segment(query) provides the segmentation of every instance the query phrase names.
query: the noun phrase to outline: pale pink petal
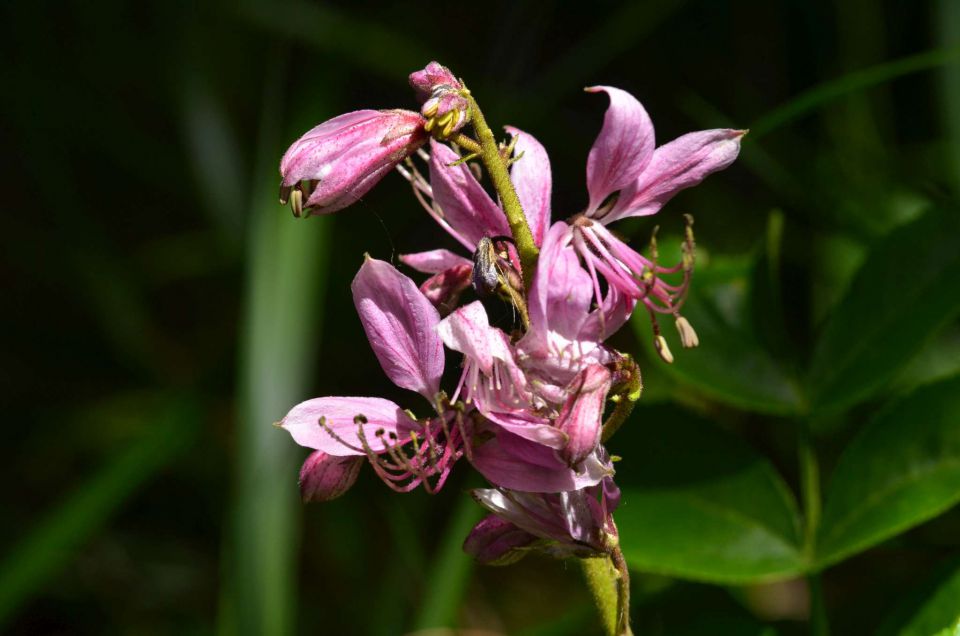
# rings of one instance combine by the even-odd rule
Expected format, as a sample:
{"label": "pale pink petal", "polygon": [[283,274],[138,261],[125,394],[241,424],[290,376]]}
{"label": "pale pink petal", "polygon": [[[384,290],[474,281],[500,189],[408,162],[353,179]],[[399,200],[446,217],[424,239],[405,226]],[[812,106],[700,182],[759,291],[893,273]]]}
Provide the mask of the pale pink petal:
{"label": "pale pink petal", "polygon": [[356,307],[370,344],[388,377],[398,386],[419,392],[432,403],[439,390],[439,383],[444,367],[443,345],[435,329],[441,318],[437,310],[412,281],[387,262],[366,257],[351,286]]}
{"label": "pale pink petal", "polygon": [[521,341],[520,348],[527,352],[548,355],[552,344],[564,348],[563,340],[568,342],[578,340],[584,323],[588,316],[593,292],[590,276],[580,264],[576,253],[569,245],[569,226],[562,221],[554,224],[547,233],[540,253],[539,264],[528,301],[530,329]]}
{"label": "pale pink petal", "polygon": [[610,105],[605,114],[603,126],[589,153],[587,163],[587,184],[589,195],[588,215],[596,210],[609,195],[626,187],[635,180],[650,160],[655,146],[654,128],[648,115],[638,100],[625,91],[612,87],[596,86],[585,89],[589,92],[606,92],[610,99]]}
{"label": "pale pink petal", "polygon": [[611,372],[603,366],[594,364],[581,371],[568,388],[569,396],[556,420],[556,427],[569,438],[569,443],[561,450],[561,457],[571,466],[576,466],[596,449],[599,443],[606,397],[611,385]]}
{"label": "pale pink petal", "polygon": [[417,423],[396,404],[386,399],[370,397],[323,397],[305,401],[295,406],[278,424],[290,433],[297,444],[336,456],[364,455],[363,445],[359,433],[361,429],[368,446],[376,453],[384,449],[384,436],[389,441],[393,436],[402,441],[408,440],[410,430],[416,430]]}
{"label": "pale pink petal", "polygon": [[355,482],[364,461],[364,457],[340,456],[330,455],[321,451],[314,451],[306,460],[301,469],[299,481],[302,502],[323,502],[332,500],[344,494]]}
{"label": "pale pink petal", "polygon": [[501,430],[494,438],[476,447],[472,453],[472,463],[483,476],[494,485],[527,492],[556,492],[567,491],[594,485],[613,472],[611,467],[597,458],[595,454],[590,456],[575,470],[569,467],[556,456],[556,452],[548,447]]}
{"label": "pale pink petal", "polygon": [[531,135],[511,126],[507,126],[506,129],[511,136],[518,137],[515,148],[515,156],[521,156],[511,167],[511,178],[537,246],[541,246],[547,229],[550,225],[552,180],[549,158],[543,146]]}
{"label": "pale pink petal", "polygon": [[549,420],[521,410],[510,412],[487,411],[481,408],[485,417],[502,428],[520,437],[558,450],[563,449],[568,445],[568,438],[567,434],[551,425]]}
{"label": "pale pink petal", "polygon": [[452,149],[441,143],[431,139],[430,180],[435,202],[440,206],[444,219],[451,228],[471,244],[470,249],[474,249],[481,238],[492,236],[510,235],[510,231],[504,214],[475,178],[469,167],[465,164],[450,166],[460,158]]}
{"label": "pale pink petal", "polygon": [[493,348],[495,328],[491,327],[485,309],[480,301],[475,301],[458,309],[441,321],[437,327],[437,331],[444,344],[449,348],[462,353],[470,359],[476,362],[483,373],[487,375],[491,373],[494,360],[494,352]]}
{"label": "pale pink petal", "polygon": [[412,268],[423,273],[436,274],[455,267],[462,265],[472,266],[472,261],[464,257],[445,249],[437,249],[429,251],[400,255],[400,261]]}
{"label": "pale pink petal", "polygon": [[621,218],[654,214],[671,198],[681,190],[697,185],[710,174],[728,167],[739,155],[741,139],[747,131],[728,129],[713,129],[686,134],[656,149],[650,162],[640,175],[636,182],[622,192],[619,200],[609,214],[600,219],[605,224]]}

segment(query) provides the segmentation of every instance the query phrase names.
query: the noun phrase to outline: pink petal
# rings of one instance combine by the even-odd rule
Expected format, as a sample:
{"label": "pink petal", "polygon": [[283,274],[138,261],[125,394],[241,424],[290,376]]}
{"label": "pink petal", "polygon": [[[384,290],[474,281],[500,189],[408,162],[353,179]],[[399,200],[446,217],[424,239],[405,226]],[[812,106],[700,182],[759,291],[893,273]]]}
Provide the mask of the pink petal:
{"label": "pink petal", "polygon": [[481,238],[489,236],[510,235],[510,231],[504,214],[479,183],[467,165],[463,164],[455,166],[448,165],[459,160],[459,155],[443,144],[431,139],[430,180],[435,202],[440,206],[444,218],[453,230],[469,243],[468,249],[473,250]]}
{"label": "pink petal", "polygon": [[[381,437],[385,434],[389,440],[392,434],[404,442],[409,436],[409,431],[417,429],[417,423],[397,405],[386,399],[370,397],[323,397],[305,401],[295,406],[278,424],[290,433],[297,444],[339,457],[365,454],[359,434],[361,427],[367,443],[374,452],[382,451],[384,447]],[[320,418],[324,418],[325,427],[320,424]],[[382,430],[383,435],[376,434]]]}
{"label": "pink petal", "polygon": [[437,308],[440,315],[445,316],[452,312],[457,306],[461,293],[471,286],[473,267],[471,263],[450,268],[432,276],[421,284],[420,289],[426,298]]}
{"label": "pink petal", "polygon": [[302,502],[323,502],[332,500],[344,494],[355,482],[364,460],[362,457],[343,457],[330,455],[321,451],[314,451],[306,460],[301,469],[299,481]]}
{"label": "pink petal", "polygon": [[587,168],[587,184],[589,195],[588,215],[597,209],[609,195],[627,186],[635,180],[650,160],[655,148],[654,128],[648,115],[638,100],[625,91],[612,87],[596,86],[585,89],[589,92],[606,92],[610,99],[610,105],[605,114],[603,126],[588,155]]}
{"label": "pink petal", "polygon": [[491,412],[481,409],[485,417],[502,428],[520,437],[557,450],[565,448],[568,444],[568,438],[567,434],[551,425],[548,420],[536,416],[532,414],[521,412],[511,413],[495,411]]}
{"label": "pink petal", "polygon": [[728,129],[713,129],[686,134],[656,149],[652,159],[634,184],[624,190],[611,213],[602,219],[603,224],[625,217],[650,215],[655,213],[671,198],[681,190],[697,185],[710,174],[728,167],[739,155],[741,139],[747,131]]}
{"label": "pink petal", "polygon": [[439,336],[447,347],[463,354],[476,362],[483,373],[487,375],[491,373],[494,360],[493,332],[499,331],[489,325],[488,317],[481,301],[475,301],[458,309],[440,322],[437,328]]}
{"label": "pink petal", "polygon": [[472,463],[485,478],[495,485],[510,489],[531,492],[556,492],[567,491],[594,485],[613,472],[612,468],[592,455],[582,462],[579,471],[572,469],[556,457],[556,453],[548,447],[501,430],[497,432],[495,438],[484,443],[473,450]]}
{"label": "pink petal", "polygon": [[351,286],[356,307],[368,339],[382,367],[390,379],[398,386],[419,392],[432,403],[439,390],[439,383],[444,367],[443,345],[435,329],[440,319],[438,311],[420,291],[414,282],[386,262],[366,257]]}
{"label": "pink petal", "polygon": [[464,257],[445,249],[438,249],[429,251],[400,255],[400,261],[418,271],[425,273],[436,274],[455,267],[462,265],[472,266],[472,261]]}
{"label": "pink petal", "polygon": [[511,126],[505,126],[507,132],[518,139],[515,148],[515,155],[523,155],[511,167],[511,178],[537,246],[542,244],[546,231],[550,224],[552,180],[549,158],[543,146],[531,135]]}
{"label": "pink petal", "polygon": [[611,373],[603,366],[594,363],[580,372],[568,388],[569,396],[556,421],[557,428],[565,433],[569,439],[567,446],[561,451],[561,456],[571,466],[576,466],[588,456],[595,451],[600,441],[603,413],[607,395],[611,385]]}
{"label": "pink petal", "polygon": [[569,226],[563,222],[557,222],[549,230],[542,246],[537,273],[527,302],[530,319],[530,329],[521,342],[521,349],[530,352],[535,351],[547,356],[552,341],[557,340],[573,341],[578,339],[582,327],[588,316],[592,297],[592,283],[589,275],[580,264],[575,252],[569,245]]}

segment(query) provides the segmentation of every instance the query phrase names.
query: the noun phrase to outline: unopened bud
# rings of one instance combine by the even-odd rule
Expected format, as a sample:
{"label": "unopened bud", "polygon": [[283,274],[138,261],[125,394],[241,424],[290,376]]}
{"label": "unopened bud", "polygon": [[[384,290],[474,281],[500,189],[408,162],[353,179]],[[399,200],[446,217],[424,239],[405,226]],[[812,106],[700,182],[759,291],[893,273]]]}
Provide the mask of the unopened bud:
{"label": "unopened bud", "polygon": [[656,350],[663,361],[669,364],[673,363],[674,359],[666,340],[662,335],[657,335],[654,341]]}
{"label": "unopened bud", "polygon": [[330,213],[348,206],[357,201],[398,163],[425,143],[427,136],[424,130],[425,121],[417,112],[400,110],[362,110],[345,114],[322,123],[306,133],[289,148],[281,161],[281,202],[289,200],[295,215]]}
{"label": "unopened bud", "polygon": [[454,76],[450,70],[436,62],[432,62],[423,69],[410,74],[409,80],[422,104],[421,113],[427,120],[425,129],[441,139],[449,138],[453,133],[459,131],[470,119],[469,103],[462,93],[464,88],[461,82]]}
{"label": "unopened bud", "polygon": [[699,340],[697,335],[692,326],[686,318],[678,315],[675,322],[678,331],[680,336],[682,346],[685,348],[693,348],[699,346]]}

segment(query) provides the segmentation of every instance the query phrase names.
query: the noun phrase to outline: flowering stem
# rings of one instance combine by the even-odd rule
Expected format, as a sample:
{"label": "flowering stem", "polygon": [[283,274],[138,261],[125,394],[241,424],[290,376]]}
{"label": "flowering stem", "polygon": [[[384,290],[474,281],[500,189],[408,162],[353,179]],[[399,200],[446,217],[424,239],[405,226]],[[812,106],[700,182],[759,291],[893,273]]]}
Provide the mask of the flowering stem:
{"label": "flowering stem", "polygon": [[521,263],[525,288],[530,289],[539,251],[536,245],[518,197],[511,181],[506,161],[501,154],[492,131],[486,122],[476,101],[465,87],[461,93],[468,101],[471,111],[471,122],[480,144],[479,155],[490,176],[494,188],[499,197],[508,221]]}
{"label": "flowering stem", "polygon": [[629,575],[625,560],[618,546],[608,556],[579,559],[603,625],[606,636],[632,636],[632,631],[629,626]]}

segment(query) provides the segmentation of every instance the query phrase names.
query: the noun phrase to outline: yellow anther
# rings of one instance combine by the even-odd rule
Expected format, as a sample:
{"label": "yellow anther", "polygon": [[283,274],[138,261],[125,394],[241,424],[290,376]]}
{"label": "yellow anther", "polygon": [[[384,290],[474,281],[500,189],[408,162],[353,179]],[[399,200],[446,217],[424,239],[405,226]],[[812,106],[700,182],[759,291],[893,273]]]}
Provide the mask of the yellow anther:
{"label": "yellow anther", "polygon": [[294,217],[299,218],[302,216],[303,208],[302,206],[303,202],[303,192],[298,188],[291,190],[289,200]]}
{"label": "yellow anther", "polygon": [[433,118],[437,113],[439,109],[439,100],[433,100],[433,103],[428,107],[424,108],[421,112],[426,118]]}
{"label": "yellow anther", "polygon": [[436,119],[431,117],[427,119],[426,123],[424,125],[424,130],[427,132],[431,132],[436,123]]}
{"label": "yellow anther", "polygon": [[682,316],[677,316],[675,323],[680,336],[682,347],[689,348],[697,347],[699,344],[698,336],[692,326],[686,318]]}
{"label": "yellow anther", "polygon": [[655,347],[659,355],[663,361],[669,364],[673,363],[674,359],[666,340],[661,334],[655,337]]}

